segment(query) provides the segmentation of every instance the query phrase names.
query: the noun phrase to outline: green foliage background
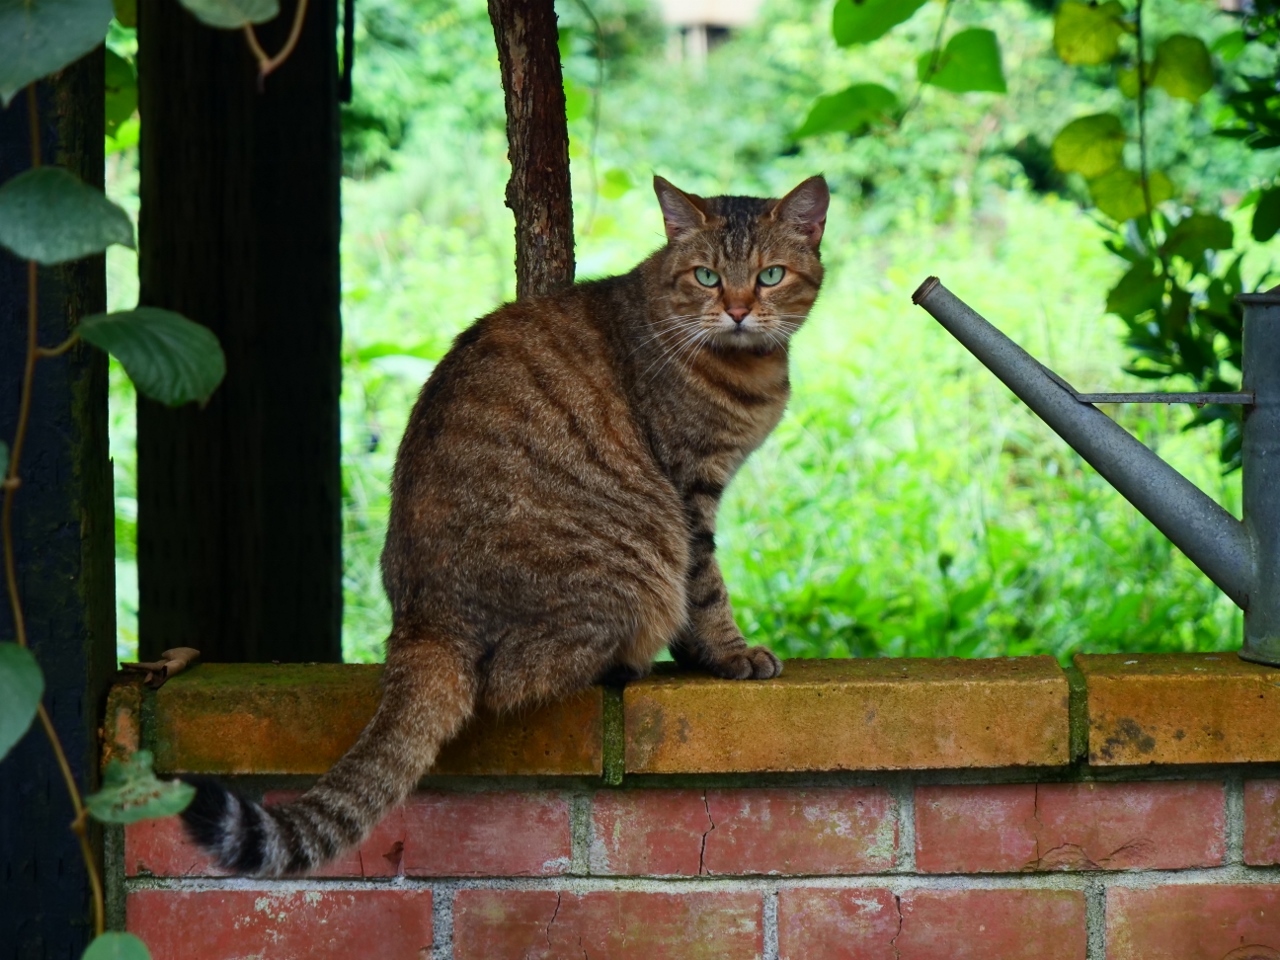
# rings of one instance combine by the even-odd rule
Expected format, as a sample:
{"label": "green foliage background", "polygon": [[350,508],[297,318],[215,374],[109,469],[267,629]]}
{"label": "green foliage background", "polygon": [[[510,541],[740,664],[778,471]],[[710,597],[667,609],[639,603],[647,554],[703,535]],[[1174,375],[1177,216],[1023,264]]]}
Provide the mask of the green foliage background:
{"label": "green foliage background", "polygon": [[[1132,109],[1107,67],[1070,68],[1054,56],[1052,10],[1019,0],[951,4],[948,34],[981,26],[999,37],[1007,95],[925,89],[902,123],[859,137],[841,131],[794,140],[815,99],[859,83],[883,84],[910,96],[944,12],[933,2],[872,45],[841,50],[832,38],[832,0],[766,0],[758,22],[713,50],[704,68],[671,59],[673,40],[645,0],[599,0],[586,9],[573,1],[559,5],[571,128],[579,276],[625,270],[662,241],[661,220],[647,182],[658,172],[690,191],[778,194],[810,174],[825,172],[835,193],[823,254],[831,272],[813,318],[794,343],[795,396],[788,418],[730,487],[722,516],[719,550],[742,629],[787,656],[986,655],[1231,648],[1239,643],[1238,613],[1199,572],[908,299],[916,284],[932,273],[1080,388],[1148,389],[1126,373],[1128,325],[1107,313],[1106,297],[1127,266],[1104,246],[1114,229],[1088,209],[1087,185],[1054,167],[1049,147],[1058,131],[1077,116]],[[346,598],[344,649],[349,660],[377,659],[390,617],[377,572],[395,449],[413,397],[454,334],[513,294],[511,218],[502,201],[508,170],[498,69],[485,8],[478,0],[360,0],[354,102],[344,110],[344,459]],[[1149,107],[1151,165],[1169,174],[1184,202],[1226,207],[1273,176],[1267,158],[1213,135],[1224,109],[1217,87],[1195,104],[1153,93]],[[1220,474],[1216,433],[1184,430],[1185,410],[1127,407],[1109,411],[1237,514],[1240,479]],[[122,650],[129,648],[133,527],[130,401],[124,377],[112,387]],[[1145,8],[1152,36],[1189,32],[1212,42],[1234,25],[1200,0],[1153,0]],[[128,209],[136,174],[131,150],[112,154],[112,190]],[[1275,246],[1241,240],[1246,281],[1264,273]],[[113,295],[129,299],[131,253],[112,251]],[[1248,215],[1234,212],[1237,239],[1249,237]]]}

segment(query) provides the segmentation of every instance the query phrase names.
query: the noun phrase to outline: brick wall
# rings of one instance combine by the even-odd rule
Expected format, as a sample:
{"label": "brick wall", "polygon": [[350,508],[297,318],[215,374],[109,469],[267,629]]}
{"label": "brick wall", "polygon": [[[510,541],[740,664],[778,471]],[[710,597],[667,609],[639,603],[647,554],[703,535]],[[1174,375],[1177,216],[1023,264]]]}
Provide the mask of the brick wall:
{"label": "brick wall", "polygon": [[[354,957],[466,960],[537,958],[881,960],[1280,960],[1280,749],[1280,674],[1221,655],[1173,657],[1079,658],[1069,677],[1049,660],[793,663],[777,683],[733,684],[679,675],[661,676],[619,691],[600,691],[523,718],[481,719],[415,796],[385,820],[366,843],[313,878],[267,881],[222,876],[189,845],[174,820],[137,824],[113,839],[111,885],[114,920],[145,939],[157,960],[332,960]],[[343,750],[372,708],[372,670],[355,667],[205,667],[176,679],[149,700],[136,686],[116,687],[107,714],[111,752],[150,746],[168,771],[216,773],[269,800],[286,799]]]}

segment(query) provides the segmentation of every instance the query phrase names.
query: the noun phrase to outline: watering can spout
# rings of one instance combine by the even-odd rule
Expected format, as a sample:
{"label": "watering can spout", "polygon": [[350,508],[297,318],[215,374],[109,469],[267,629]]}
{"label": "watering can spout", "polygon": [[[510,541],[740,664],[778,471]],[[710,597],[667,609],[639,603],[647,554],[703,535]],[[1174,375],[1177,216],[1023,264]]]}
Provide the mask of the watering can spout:
{"label": "watering can spout", "polygon": [[928,278],[913,295],[913,300],[950,332],[1197,565],[1225,593],[1248,614],[1257,579],[1254,541],[1247,527],[1092,404],[1081,400],[1072,388],[950,292],[936,277]]}

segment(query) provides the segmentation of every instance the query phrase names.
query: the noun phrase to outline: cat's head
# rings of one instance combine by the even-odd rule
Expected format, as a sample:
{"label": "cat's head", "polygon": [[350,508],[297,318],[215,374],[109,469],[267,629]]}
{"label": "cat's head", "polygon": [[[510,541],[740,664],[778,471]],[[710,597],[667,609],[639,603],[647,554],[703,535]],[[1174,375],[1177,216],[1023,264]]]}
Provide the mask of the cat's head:
{"label": "cat's head", "polygon": [[704,198],[681,191],[660,176],[653,181],[662,211],[669,245],[656,257],[661,273],[661,316],[658,322],[716,349],[765,351],[784,344],[805,319],[817,295],[824,272],[818,255],[829,203],[829,190],[821,175],[807,179],[780,200],[729,196]]}

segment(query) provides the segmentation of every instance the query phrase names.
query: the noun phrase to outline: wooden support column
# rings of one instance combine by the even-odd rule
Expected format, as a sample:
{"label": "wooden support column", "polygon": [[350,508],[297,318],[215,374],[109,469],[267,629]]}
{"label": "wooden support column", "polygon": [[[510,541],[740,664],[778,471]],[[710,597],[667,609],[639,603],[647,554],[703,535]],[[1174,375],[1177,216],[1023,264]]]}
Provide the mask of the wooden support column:
{"label": "wooden support column", "polygon": [[574,283],[574,247],[567,125],[554,0],[489,0],[488,7],[499,55],[506,106],[508,142],[512,172],[505,199],[515,216],[517,297],[547,293]]}
{"label": "wooden support column", "polygon": [[[115,645],[112,493],[107,438],[107,357],[83,343],[60,357],[37,362],[32,405],[13,516],[19,584],[29,642],[46,678],[44,703],[61,738],[71,768],[82,789],[97,788],[97,733],[105,692],[113,672]],[[0,766],[0,956],[33,960],[78,958],[92,935],[89,883],[75,835],[71,832],[72,806],[51,748],[37,722]],[[101,48],[37,87],[43,162],[72,170],[88,184],[103,185],[103,56]],[[98,256],[38,271],[39,341],[49,347],[65,339],[79,317],[105,309],[105,260]],[[0,438],[11,444],[15,433],[27,340],[27,265],[0,249]],[[31,167],[27,97],[23,92],[0,115],[0,183]],[[0,589],[0,643],[15,640],[12,613],[6,593]],[[100,831],[93,827],[90,838],[100,857]]]}
{"label": "wooden support column", "polygon": [[[209,29],[172,0],[141,0],[139,7],[139,76],[142,123],[140,259],[141,303],[176,310],[216,331],[227,355],[227,377],[206,409],[169,410],[147,400],[138,401],[138,528],[141,655],[146,658],[176,644],[200,648],[206,661],[338,661],[341,656],[341,576],[339,190],[340,166],[337,85],[336,0],[312,0],[297,49],[260,87],[242,32]],[[269,55],[281,49],[296,6],[284,0],[278,19],[257,29]]]}

